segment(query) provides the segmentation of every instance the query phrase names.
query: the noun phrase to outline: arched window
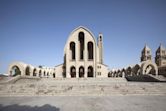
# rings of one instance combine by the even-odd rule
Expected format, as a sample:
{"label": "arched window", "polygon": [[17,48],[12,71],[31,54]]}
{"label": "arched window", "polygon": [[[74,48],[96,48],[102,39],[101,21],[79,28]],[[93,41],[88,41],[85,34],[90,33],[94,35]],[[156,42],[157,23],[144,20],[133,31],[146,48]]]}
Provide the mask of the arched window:
{"label": "arched window", "polygon": [[90,66],[88,68],[88,77],[93,77],[93,68],[94,67]]}
{"label": "arched window", "polygon": [[27,66],[25,71],[25,75],[30,76],[30,68],[31,67]]}
{"label": "arched window", "polygon": [[36,67],[33,71],[33,76],[36,76],[37,74],[37,72]]}
{"label": "arched window", "polygon": [[70,45],[71,54],[72,60],[75,60],[75,43],[73,42],[71,42]]}
{"label": "arched window", "polygon": [[84,67],[81,66],[79,69],[79,77],[84,77]]}
{"label": "arched window", "polygon": [[70,69],[71,78],[75,78],[76,76],[76,70],[74,66],[73,65]]}
{"label": "arched window", "polygon": [[10,72],[10,75],[14,76],[21,75],[21,72],[18,66],[13,66]]}
{"label": "arched window", "polygon": [[84,34],[85,33],[81,32],[79,34],[80,47],[80,60],[83,60],[84,58],[84,53],[83,55],[84,49]]}
{"label": "arched window", "polygon": [[88,59],[91,60],[93,59],[93,43],[92,42],[88,42]]}

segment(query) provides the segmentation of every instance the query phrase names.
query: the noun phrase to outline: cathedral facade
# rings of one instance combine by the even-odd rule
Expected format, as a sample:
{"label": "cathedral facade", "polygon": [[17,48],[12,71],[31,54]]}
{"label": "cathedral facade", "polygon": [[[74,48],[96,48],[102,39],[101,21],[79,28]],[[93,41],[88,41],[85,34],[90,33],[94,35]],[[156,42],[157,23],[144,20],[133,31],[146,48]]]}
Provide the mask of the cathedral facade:
{"label": "cathedral facade", "polygon": [[113,70],[109,70],[109,67],[103,63],[103,35],[100,33],[97,38],[97,41],[93,33],[88,29],[82,26],[80,26],[72,31],[69,36],[64,48],[64,59],[63,63],[54,67],[48,67],[40,66],[36,67],[30,64],[28,64],[21,62],[14,62],[10,64],[8,70],[8,74],[12,76],[20,75],[23,76],[38,77],[59,78],[88,78],[109,77],[123,77],[136,75],[147,74],[157,75],[161,74],[166,76],[166,50],[161,44],[159,47],[156,51],[155,63],[154,61],[153,63],[151,50],[146,44],[141,53],[140,62],[140,63],[119,69]]}

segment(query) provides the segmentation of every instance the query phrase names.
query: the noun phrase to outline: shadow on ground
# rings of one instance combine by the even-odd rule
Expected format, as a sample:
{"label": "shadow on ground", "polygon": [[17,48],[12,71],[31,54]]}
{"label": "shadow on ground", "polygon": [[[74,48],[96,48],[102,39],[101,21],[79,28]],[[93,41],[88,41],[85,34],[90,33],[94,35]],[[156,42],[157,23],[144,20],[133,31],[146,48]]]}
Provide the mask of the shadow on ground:
{"label": "shadow on ground", "polygon": [[160,81],[148,75],[137,75],[133,76],[129,76],[125,78],[129,81],[133,81],[134,83],[134,81],[139,82],[160,82]]}
{"label": "shadow on ground", "polygon": [[60,111],[60,109],[55,107],[56,106],[53,106],[46,104],[42,106],[36,106],[32,107],[34,106],[20,105],[14,104],[12,105],[4,106],[0,104],[0,111]]}

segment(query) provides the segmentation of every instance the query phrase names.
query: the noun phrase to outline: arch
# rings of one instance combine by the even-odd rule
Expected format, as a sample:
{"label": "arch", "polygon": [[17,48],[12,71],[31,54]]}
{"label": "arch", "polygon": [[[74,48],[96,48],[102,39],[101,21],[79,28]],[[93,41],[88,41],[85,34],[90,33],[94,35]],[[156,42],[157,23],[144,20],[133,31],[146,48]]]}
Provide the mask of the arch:
{"label": "arch", "polygon": [[132,68],[129,66],[126,70],[126,74],[127,76],[132,74]]}
{"label": "arch", "polygon": [[82,66],[80,66],[79,71],[79,76],[80,78],[84,77],[84,67]]}
{"label": "arch", "polygon": [[88,68],[88,77],[93,77],[93,71],[94,73],[93,69],[93,68],[94,67],[90,66]]}
{"label": "arch", "polygon": [[123,67],[122,72],[126,73],[125,72],[125,69]]}
{"label": "arch", "polygon": [[121,72],[119,68],[117,72],[117,77],[121,77]]}
{"label": "arch", "polygon": [[134,75],[139,75],[140,71],[140,66],[141,65],[137,64],[133,67],[132,71]]}
{"label": "arch", "polygon": [[28,65],[25,70],[25,74],[26,76],[30,76],[30,67]]}
{"label": "arch", "polygon": [[80,60],[83,60],[84,58],[84,32],[79,32],[78,37],[80,44]]}
{"label": "arch", "polygon": [[76,70],[74,66],[73,65],[70,69],[70,72],[71,78],[75,78],[76,76]]}
{"label": "arch", "polygon": [[36,76],[37,74],[37,69],[35,67],[33,71],[33,76]]}
{"label": "arch", "polygon": [[41,77],[42,76],[42,72],[40,68],[39,73],[39,77]]}
{"label": "arch", "polygon": [[12,67],[10,71],[10,75],[13,76],[21,75],[21,72],[19,67],[15,65],[15,66]]}
{"label": "arch", "polygon": [[14,62],[10,64],[8,68],[8,74],[10,74],[10,76],[14,76],[12,74],[14,73],[13,70],[14,72],[13,67],[16,66],[19,68],[21,75],[25,75],[25,67],[28,65],[22,62]]}
{"label": "arch", "polygon": [[[72,42],[73,38],[73,37],[77,32],[77,31],[81,30],[79,31],[85,32],[91,36],[93,41],[94,41],[95,46],[93,47],[96,48],[96,44],[97,44],[94,34],[87,28],[83,26],[80,26],[76,28],[69,34],[71,35],[69,35],[64,48],[64,53],[69,49],[67,47],[71,40]],[[95,51],[95,50],[94,49],[94,51]]]}
{"label": "arch", "polygon": [[44,70],[43,76],[44,74],[44,78],[46,76],[46,72]]}
{"label": "arch", "polygon": [[115,71],[114,70],[113,77],[116,77],[117,72]]}
{"label": "arch", "polygon": [[124,76],[125,78],[126,73],[124,72],[126,72],[124,68],[123,68],[121,72],[123,78]]}
{"label": "arch", "polygon": [[88,50],[88,58],[89,60],[93,60],[93,42],[88,42],[87,46]]}
{"label": "arch", "polygon": [[111,72],[112,74],[111,70],[109,73],[108,71],[108,76],[106,77],[111,77]]}
{"label": "arch", "polygon": [[144,74],[149,74],[158,75],[158,68],[156,64],[150,61],[146,61],[142,63],[141,66],[141,73]]}
{"label": "arch", "polygon": [[75,42],[70,42],[70,46],[71,54],[71,59],[74,60],[75,60]]}
{"label": "arch", "polygon": [[53,78],[57,77],[56,76],[54,72],[53,74]]}
{"label": "arch", "polygon": [[48,71],[46,76],[49,77],[49,73]]}

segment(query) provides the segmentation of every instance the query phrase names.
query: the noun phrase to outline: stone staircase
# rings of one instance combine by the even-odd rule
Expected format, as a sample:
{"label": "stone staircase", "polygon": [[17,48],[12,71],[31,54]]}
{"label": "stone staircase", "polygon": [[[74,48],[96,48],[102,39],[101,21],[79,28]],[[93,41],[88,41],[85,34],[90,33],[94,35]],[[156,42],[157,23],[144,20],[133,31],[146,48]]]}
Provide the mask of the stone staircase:
{"label": "stone staircase", "polygon": [[21,76],[18,76],[14,77],[2,77],[0,80],[0,84],[3,84],[12,82],[19,79]]}
{"label": "stone staircase", "polygon": [[166,77],[165,77],[162,75],[158,75],[156,76],[151,74],[148,76],[150,76],[160,81],[161,82],[166,82]]}
{"label": "stone staircase", "polygon": [[7,83],[0,84],[0,96],[100,96],[121,95],[166,95],[166,83],[144,82],[127,82],[125,78],[73,78],[75,79],[59,78],[54,79],[52,78],[34,78],[20,77],[14,80],[6,82]]}

